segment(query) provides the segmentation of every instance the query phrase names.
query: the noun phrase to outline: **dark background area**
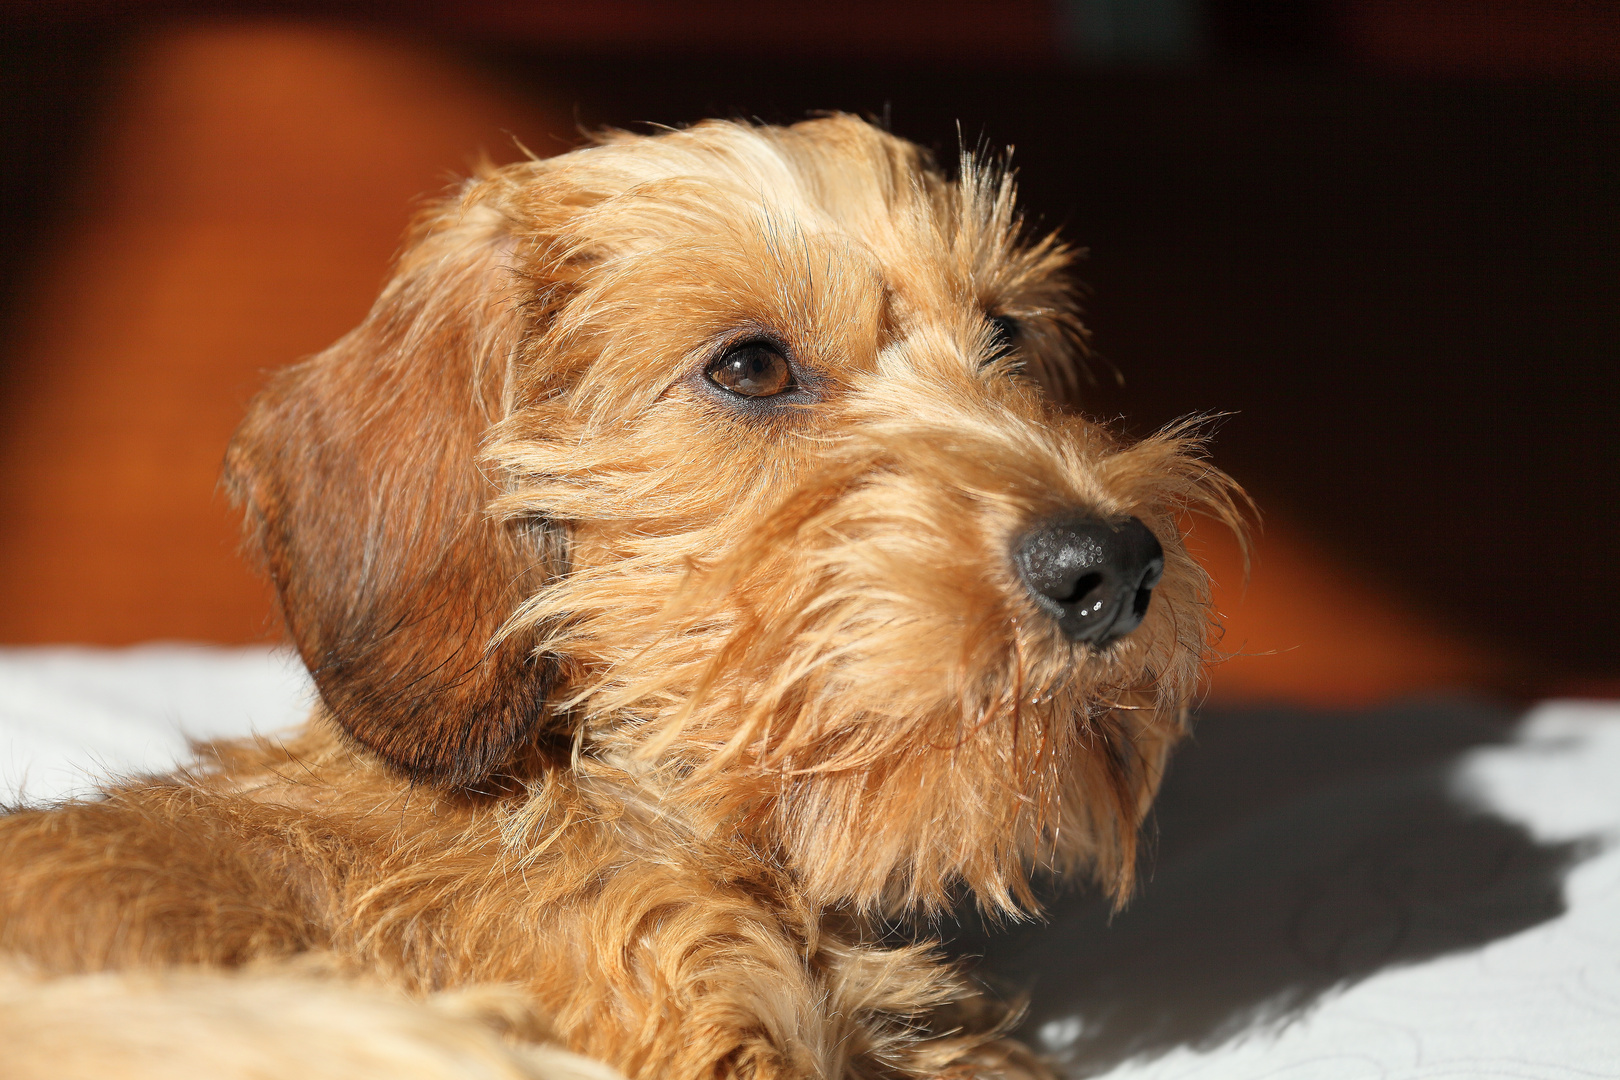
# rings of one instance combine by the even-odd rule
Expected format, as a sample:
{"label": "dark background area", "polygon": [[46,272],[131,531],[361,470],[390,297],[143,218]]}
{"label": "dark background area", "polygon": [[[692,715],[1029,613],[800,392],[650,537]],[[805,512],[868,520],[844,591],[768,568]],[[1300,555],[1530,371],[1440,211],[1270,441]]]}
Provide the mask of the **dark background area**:
{"label": "dark background area", "polygon": [[[1619,677],[1620,465],[1615,432],[1620,413],[1620,20],[1607,5],[1564,3],[1101,3],[791,6],[750,13],[745,5],[500,5],[323,5],[320,17],[433,47],[518,96],[565,108],[580,128],[742,115],[780,123],[832,108],[886,118],[895,131],[954,158],[959,136],[971,145],[1012,146],[1030,216],[1090,250],[1081,270],[1100,363],[1089,409],[1144,432],[1186,412],[1223,412],[1216,455],[1268,511],[1280,513],[1356,574],[1514,662],[1524,692],[1611,685]],[[16,6],[0,49],[0,327],[19,326],[33,276],[73,209],[74,178],[91,157],[129,48],[159,28],[189,21],[313,18],[307,6],[71,4]],[[4,387],[23,395],[35,379],[1,340]],[[1116,17],[1112,34],[1098,32],[1098,11]]]}

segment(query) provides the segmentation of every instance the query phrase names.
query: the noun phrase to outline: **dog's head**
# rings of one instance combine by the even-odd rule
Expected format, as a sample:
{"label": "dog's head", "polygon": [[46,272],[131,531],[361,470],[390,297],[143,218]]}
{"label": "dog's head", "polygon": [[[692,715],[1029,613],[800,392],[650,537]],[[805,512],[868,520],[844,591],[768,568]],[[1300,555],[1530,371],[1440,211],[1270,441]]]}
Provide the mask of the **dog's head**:
{"label": "dog's head", "polygon": [[1235,489],[1176,431],[1128,445],[1065,407],[1076,391],[1081,335],[1059,244],[1022,235],[1008,176],[966,159],[952,182],[914,146],[849,117],[832,117],[783,129],[716,122],[653,137],[612,136],[583,151],[488,172],[421,221],[392,281],[363,325],[324,354],[279,376],[256,403],[231,448],[227,470],[327,709],[357,742],[419,779],[469,786],[540,737],[572,739],[578,752],[621,769],[692,825],[738,835],[794,872],[814,900],[893,908],[937,906],[959,882],[998,908],[1022,902],[1029,864],[1089,865],[1124,889],[1137,828],[1193,691],[1210,629],[1205,577],[1181,544],[1181,516],[1192,507],[1232,520]]}

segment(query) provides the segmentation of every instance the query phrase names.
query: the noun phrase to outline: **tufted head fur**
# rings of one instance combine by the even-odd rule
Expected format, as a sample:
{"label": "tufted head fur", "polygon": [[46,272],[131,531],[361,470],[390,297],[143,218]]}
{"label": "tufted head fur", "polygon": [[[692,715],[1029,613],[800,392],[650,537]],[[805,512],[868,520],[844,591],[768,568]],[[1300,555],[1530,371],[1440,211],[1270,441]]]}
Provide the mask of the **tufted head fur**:
{"label": "tufted head fur", "polygon": [[[718,122],[649,137],[613,133],[583,151],[488,171],[420,219],[394,277],[363,325],[327,352],[282,374],[257,401],[230,449],[227,474],[327,710],[355,741],[422,782],[463,788],[604,762],[632,777],[648,805],[700,834],[732,836],[793,875],[812,902],[883,911],[936,909],[964,886],[992,909],[1027,904],[1030,867],[1090,868],[1122,893],[1129,887],[1136,829],[1181,726],[1211,631],[1206,579],[1180,541],[1189,509],[1236,523],[1238,493],[1183,427],[1131,444],[1075,412],[1083,341],[1061,243],[1022,230],[1009,173],[965,157],[950,180],[915,146],[847,116],[777,128]],[[1012,553],[1033,524],[1076,510],[1109,521],[1138,517],[1161,541],[1166,568],[1140,628],[1105,647],[1069,640],[1021,581]],[[781,393],[739,396],[713,377],[718,362],[741,354],[780,358],[789,379]]]}

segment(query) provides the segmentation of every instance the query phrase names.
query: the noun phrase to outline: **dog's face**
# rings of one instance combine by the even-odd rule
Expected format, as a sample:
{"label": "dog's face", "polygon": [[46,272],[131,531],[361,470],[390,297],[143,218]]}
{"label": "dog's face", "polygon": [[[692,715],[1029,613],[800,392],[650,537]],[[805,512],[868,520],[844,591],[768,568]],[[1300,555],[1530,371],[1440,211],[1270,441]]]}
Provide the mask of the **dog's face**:
{"label": "dog's face", "polygon": [[779,129],[716,123],[650,138],[621,137],[571,155],[494,171],[426,219],[368,322],[323,356],[283,374],[259,400],[233,445],[227,468],[279,590],[288,624],[332,714],[357,741],[418,777],[467,786],[504,767],[523,744],[558,735],[623,772],[694,828],[736,834],[793,870],[812,900],[891,908],[936,906],[960,882],[997,907],[1019,902],[1030,862],[1091,865],[1124,889],[1138,824],[1193,689],[1209,629],[1204,577],[1182,547],[1178,517],[1192,505],[1231,519],[1233,488],[1174,433],[1128,446],[1063,407],[1077,388],[1079,333],[1059,245],[1021,237],[1007,180],[969,163],[958,182],[945,181],[914,146],[847,117]]}

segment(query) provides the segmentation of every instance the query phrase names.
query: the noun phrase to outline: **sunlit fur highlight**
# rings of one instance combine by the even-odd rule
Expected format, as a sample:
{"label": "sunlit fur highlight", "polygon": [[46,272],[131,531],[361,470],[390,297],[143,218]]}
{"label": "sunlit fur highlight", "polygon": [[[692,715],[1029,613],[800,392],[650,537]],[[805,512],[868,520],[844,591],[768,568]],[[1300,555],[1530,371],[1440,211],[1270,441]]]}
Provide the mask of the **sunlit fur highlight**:
{"label": "sunlit fur highlight", "polygon": [[[424,217],[368,321],[325,354],[275,377],[232,443],[226,474],[323,701],[307,730],[286,739],[215,747],[188,773],[115,786],[104,799],[0,819],[0,945],[55,973],[165,964],[232,965],[320,953],[336,973],[422,995],[463,987],[504,986],[516,1039],[557,1043],[635,1077],[1036,1076],[1043,1067],[1004,1034],[1007,1021],[924,944],[896,947],[887,928],[968,897],[1001,916],[1033,911],[1032,874],[1088,875],[1121,900],[1131,891],[1137,831],[1183,723],[1211,634],[1207,581],[1180,539],[1192,511],[1237,524],[1239,491],[1207,462],[1190,425],[1131,443],[1082,416],[1084,340],[1061,242],[1023,230],[1009,171],[965,156],[953,181],[912,144],[838,115],[785,129],[716,122],[651,137],[612,133],[584,151],[488,171]],[[1109,519],[1140,517],[1162,541],[1167,567],[1141,628],[1104,650],[1070,643],[1024,593],[1010,556],[1034,523],[1079,509]],[[730,344],[765,336],[794,359],[806,396],[791,406],[739,402],[703,379],[704,366]],[[1017,319],[1017,348],[997,359],[988,316]]]}

